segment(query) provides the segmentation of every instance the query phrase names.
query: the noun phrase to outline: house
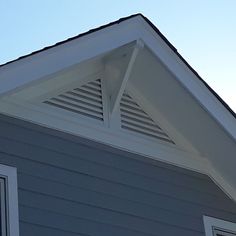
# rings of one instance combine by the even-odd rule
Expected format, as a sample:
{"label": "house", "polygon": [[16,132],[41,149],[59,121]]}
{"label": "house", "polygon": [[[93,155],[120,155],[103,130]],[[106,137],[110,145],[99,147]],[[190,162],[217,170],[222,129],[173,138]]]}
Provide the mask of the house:
{"label": "house", "polygon": [[19,236],[107,236],[168,236],[173,235],[190,236],[236,236],[236,115],[214,91],[208,86],[150,21],[141,15],[137,14],[106,25],[0,66],[0,168],[1,236]]}

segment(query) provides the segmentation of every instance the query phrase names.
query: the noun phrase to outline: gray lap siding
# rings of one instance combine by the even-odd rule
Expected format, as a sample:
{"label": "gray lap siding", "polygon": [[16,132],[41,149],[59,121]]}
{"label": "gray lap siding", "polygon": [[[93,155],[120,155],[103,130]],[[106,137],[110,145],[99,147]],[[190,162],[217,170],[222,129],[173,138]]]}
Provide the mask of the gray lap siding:
{"label": "gray lap siding", "polygon": [[17,167],[18,175],[19,208],[20,222],[20,234],[25,236],[50,235],[68,236],[79,235],[111,235],[115,236],[126,235],[179,235],[183,236],[191,235],[196,236],[204,235],[202,215],[208,215],[236,222],[236,204],[225,195],[207,176],[194,172],[115,149],[107,146],[42,127],[26,122],[0,115],[0,163]]}

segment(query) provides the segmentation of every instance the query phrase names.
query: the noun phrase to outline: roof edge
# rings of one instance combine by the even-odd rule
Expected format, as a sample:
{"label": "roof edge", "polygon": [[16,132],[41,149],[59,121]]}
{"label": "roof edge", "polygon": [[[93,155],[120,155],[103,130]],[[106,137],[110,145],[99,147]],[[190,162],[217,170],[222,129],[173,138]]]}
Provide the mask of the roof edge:
{"label": "roof edge", "polygon": [[212,89],[208,83],[202,79],[200,75],[193,68],[183,57],[178,51],[170,42],[160,31],[150,20],[141,13],[137,13],[135,14],[121,18],[118,20],[104,25],[90,30],[72,37],[65,40],[59,42],[53,45],[49,46],[43,48],[15,59],[0,65],[0,68],[20,60],[36,54],[49,49],[60,45],[78,38],[82,37],[91,33],[96,32],[103,29],[111,26],[116,24],[120,24],[120,23],[132,18],[139,16],[143,18],[151,27],[164,41],[171,49],[183,62],[201,82],[217,99],[232,115],[236,120],[236,114],[231,108],[220,96],[214,89]]}
{"label": "roof edge", "polygon": [[184,63],[194,74],[210,91],[222,104],[234,117],[235,118],[236,118],[236,114],[230,107],[219,95],[214,89],[212,89],[208,83],[202,79],[202,78],[197,72],[184,58],[178,51],[170,42],[160,31],[148,18],[141,14],[138,15],[142,16],[145,20],[153,29],[166,43],[174,52]]}
{"label": "roof edge", "polygon": [[144,19],[147,18],[140,13],[138,13],[125,17],[119,19],[119,20],[111,22],[107,24],[94,28],[82,33],[64,40],[56,43],[52,45],[48,46],[45,47],[38,50],[32,52],[28,54],[24,55],[12,60],[2,64],[0,64],[0,68],[7,65],[17,61],[28,57],[41,52],[55,47],[73,40],[98,31],[113,25],[118,24],[131,18],[133,18],[137,16],[140,16],[144,18]]}

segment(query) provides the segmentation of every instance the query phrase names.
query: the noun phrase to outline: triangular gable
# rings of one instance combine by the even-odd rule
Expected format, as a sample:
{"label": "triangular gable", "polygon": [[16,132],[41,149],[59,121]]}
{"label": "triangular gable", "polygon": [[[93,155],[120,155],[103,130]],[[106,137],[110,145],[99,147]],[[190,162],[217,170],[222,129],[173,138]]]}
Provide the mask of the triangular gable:
{"label": "triangular gable", "polygon": [[[2,66],[0,70],[0,111],[5,114],[21,118],[32,122],[108,144],[116,147],[207,174],[215,180],[232,198],[236,199],[236,175],[234,171],[236,150],[235,142],[236,136],[235,114],[226,105],[183,59],[176,50],[156,28],[142,15],[138,14],[118,21],[69,40]],[[124,99],[128,95],[133,105],[129,104],[129,109],[138,110],[150,119],[148,124],[140,124],[131,119],[122,119],[129,111],[124,109]],[[103,99],[97,99],[98,107],[87,101],[91,90]],[[102,89],[96,88],[95,83],[98,79]],[[99,126],[89,120],[95,120],[103,124]],[[87,91],[82,100],[81,89]],[[85,121],[79,120],[78,116],[83,117]],[[223,156],[227,155],[227,162]]]}

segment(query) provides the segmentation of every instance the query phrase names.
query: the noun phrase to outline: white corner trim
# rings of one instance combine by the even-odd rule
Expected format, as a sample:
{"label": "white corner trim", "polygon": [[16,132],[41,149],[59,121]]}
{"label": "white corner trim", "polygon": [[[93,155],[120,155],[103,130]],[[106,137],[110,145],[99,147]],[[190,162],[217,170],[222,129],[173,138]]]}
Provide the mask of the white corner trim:
{"label": "white corner trim", "polygon": [[19,236],[19,223],[18,204],[18,197],[17,178],[17,171],[15,167],[12,167],[0,164],[0,176],[5,179],[6,183],[6,198],[7,204],[8,218],[9,236]]}
{"label": "white corner trim", "polygon": [[208,164],[206,168],[206,173],[221,190],[227,194],[229,198],[230,198],[236,202],[236,189],[230,185],[230,183],[223,178],[219,172],[220,171],[217,171],[209,160],[208,159]]}
{"label": "white corner trim", "polygon": [[205,229],[206,236],[214,236],[213,232],[213,228],[215,228],[231,232],[236,232],[236,223],[231,222],[215,218],[207,216],[203,216],[204,227]]}

